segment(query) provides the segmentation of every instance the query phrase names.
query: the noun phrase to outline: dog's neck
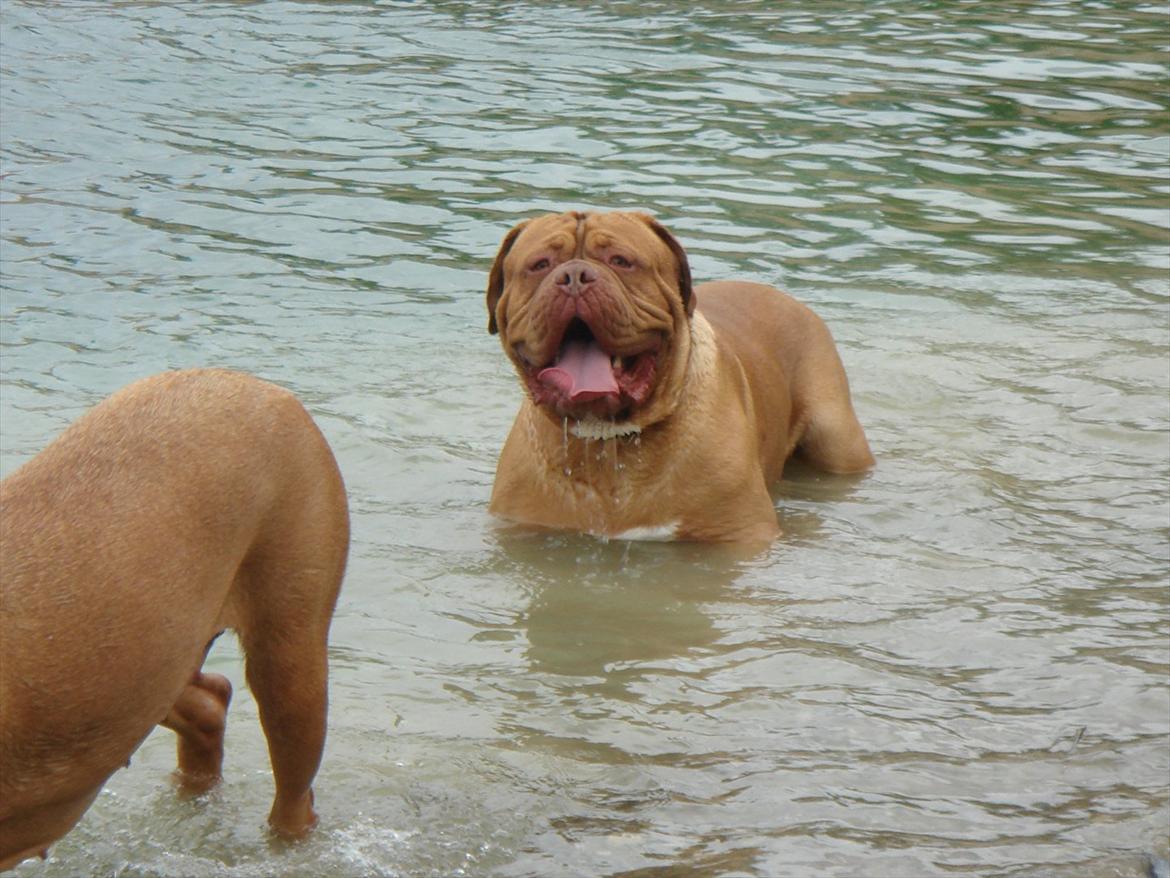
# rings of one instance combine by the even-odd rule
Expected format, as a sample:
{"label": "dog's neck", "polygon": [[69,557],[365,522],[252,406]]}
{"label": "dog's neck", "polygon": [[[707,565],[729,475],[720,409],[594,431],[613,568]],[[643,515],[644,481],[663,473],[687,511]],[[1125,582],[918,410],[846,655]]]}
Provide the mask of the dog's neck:
{"label": "dog's neck", "polygon": [[692,386],[699,387],[705,384],[708,378],[716,372],[717,344],[713,327],[701,312],[696,311],[692,316],[690,322],[690,347],[688,355],[688,387]]}

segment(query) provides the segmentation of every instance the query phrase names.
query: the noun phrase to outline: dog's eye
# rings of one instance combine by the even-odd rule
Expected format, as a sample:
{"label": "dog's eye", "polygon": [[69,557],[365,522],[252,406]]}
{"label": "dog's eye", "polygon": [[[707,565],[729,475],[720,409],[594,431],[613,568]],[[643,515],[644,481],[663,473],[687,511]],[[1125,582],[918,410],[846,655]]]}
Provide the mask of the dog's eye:
{"label": "dog's eye", "polygon": [[620,254],[614,254],[609,259],[610,264],[616,267],[626,269],[633,267],[633,262]]}
{"label": "dog's eye", "polygon": [[547,258],[541,258],[529,266],[529,271],[534,272],[544,271],[550,267],[550,260]]}

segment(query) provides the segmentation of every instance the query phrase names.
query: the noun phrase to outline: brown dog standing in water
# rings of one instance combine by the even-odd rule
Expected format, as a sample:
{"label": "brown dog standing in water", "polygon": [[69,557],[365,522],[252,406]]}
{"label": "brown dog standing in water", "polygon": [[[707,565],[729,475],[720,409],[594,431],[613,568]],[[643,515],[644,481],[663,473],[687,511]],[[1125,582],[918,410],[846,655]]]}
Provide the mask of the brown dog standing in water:
{"label": "brown dog standing in water", "polygon": [[321,758],[326,728],[327,636],[348,550],[348,515],[344,486],[332,453],[315,424],[293,394],[257,379],[221,370],[166,373],[131,385],[95,407],[0,485],[0,870],[44,851],[73,827],[110,777],[159,723],[179,733],[177,781],[188,791],[205,791],[221,777],[225,715],[232,688],[225,677],[200,671],[209,644],[227,627],[238,632],[246,657],[246,672],[267,738],[276,787],[269,823],[278,834],[297,838],[316,824],[311,785]]}
{"label": "brown dog standing in water", "polygon": [[812,311],[774,288],[747,282],[719,282],[693,287],[686,254],[671,233],[646,214],[622,213],[546,215],[517,225],[505,238],[490,273],[487,295],[490,332],[497,332],[528,393],[499,459],[490,508],[494,514],[523,523],[616,536],[705,540],[768,541],[780,533],[769,489],[794,451],[824,471],[847,473],[865,470],[874,463],[864,433],[853,411],[845,372],[828,329]]}

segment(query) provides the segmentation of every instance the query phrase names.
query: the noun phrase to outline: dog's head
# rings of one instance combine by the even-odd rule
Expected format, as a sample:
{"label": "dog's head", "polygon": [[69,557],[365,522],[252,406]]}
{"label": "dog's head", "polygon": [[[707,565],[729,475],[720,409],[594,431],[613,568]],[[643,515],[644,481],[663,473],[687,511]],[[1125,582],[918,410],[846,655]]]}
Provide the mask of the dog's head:
{"label": "dog's head", "polygon": [[534,403],[553,418],[621,422],[636,430],[663,416],[675,402],[685,369],[690,337],[688,329],[695,302],[687,256],[673,235],[647,214],[620,212],[600,214],[574,212],[540,217],[520,223],[506,235],[490,272],[487,294],[489,332],[501,334],[501,342]]}

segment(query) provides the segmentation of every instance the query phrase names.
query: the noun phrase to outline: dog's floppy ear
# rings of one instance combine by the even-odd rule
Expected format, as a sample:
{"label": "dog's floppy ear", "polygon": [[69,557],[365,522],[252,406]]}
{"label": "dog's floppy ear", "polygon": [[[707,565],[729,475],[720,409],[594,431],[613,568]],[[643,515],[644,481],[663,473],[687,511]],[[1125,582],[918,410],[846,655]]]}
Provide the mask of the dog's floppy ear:
{"label": "dog's floppy ear", "polygon": [[487,308],[489,312],[488,332],[495,335],[498,331],[495,310],[503,291],[504,281],[504,260],[520,234],[530,221],[526,219],[511,229],[504,238],[490,270],[487,291]]}
{"label": "dog's floppy ear", "polygon": [[695,307],[695,299],[689,262],[682,246],[670,231],[648,214],[638,215],[660,239],[672,250],[677,266],[677,277],[680,294],[688,317],[693,314]]}

